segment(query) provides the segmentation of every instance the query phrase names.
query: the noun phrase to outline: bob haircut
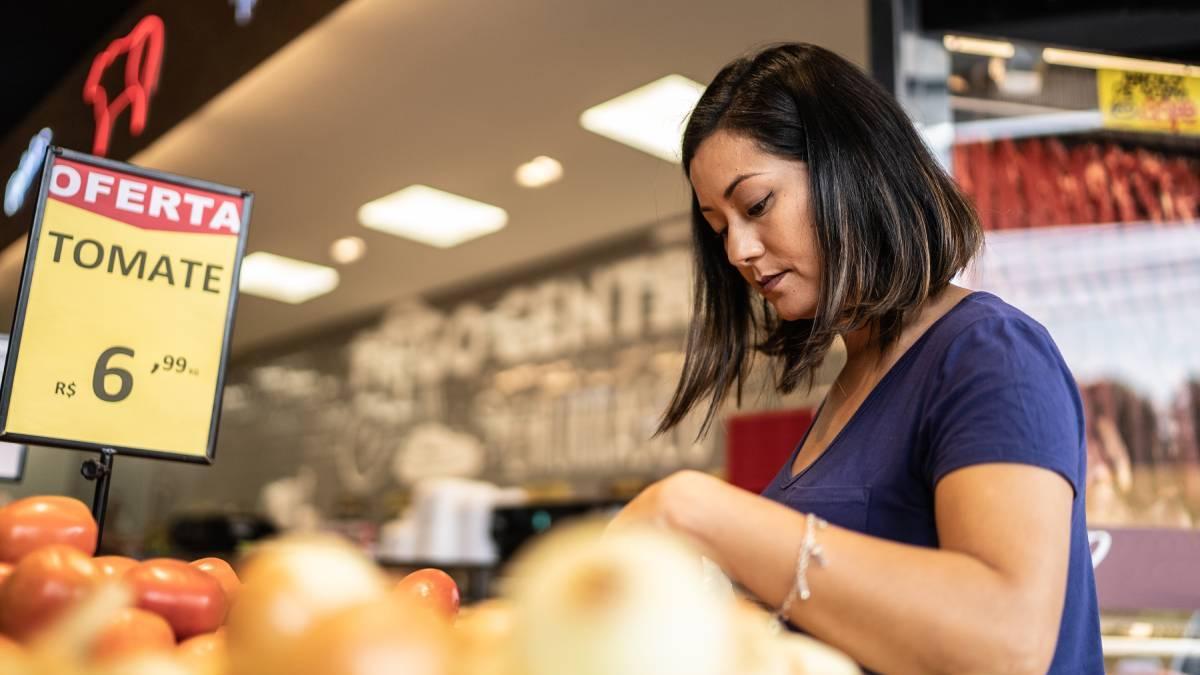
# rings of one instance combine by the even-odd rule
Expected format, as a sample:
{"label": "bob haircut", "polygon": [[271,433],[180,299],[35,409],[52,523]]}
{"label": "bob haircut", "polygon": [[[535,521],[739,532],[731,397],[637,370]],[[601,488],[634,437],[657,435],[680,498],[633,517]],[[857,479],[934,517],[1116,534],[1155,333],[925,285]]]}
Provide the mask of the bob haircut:
{"label": "bob haircut", "polygon": [[836,337],[869,326],[874,340],[884,348],[895,342],[909,317],[930,297],[941,291],[975,257],[983,238],[975,210],[931,154],[896,99],[855,66],[827,49],[808,44],[777,44],[726,65],[714,78],[691,113],[682,140],[682,166],[688,175],[699,145],[719,130],[753,139],[764,152],[807,163],[812,213],[821,269],[818,302],[813,318],[787,322],[775,316],[767,302],[754,303],[752,289],[728,261],[723,240],[707,224],[693,189],[691,206],[695,279],[694,305],[681,378],[659,425],[659,434],[677,425],[704,397],[709,407],[699,433],[703,437],[736,380],[738,402],[755,351],[778,358],[777,390],[791,393],[804,379],[811,388],[813,375]]}

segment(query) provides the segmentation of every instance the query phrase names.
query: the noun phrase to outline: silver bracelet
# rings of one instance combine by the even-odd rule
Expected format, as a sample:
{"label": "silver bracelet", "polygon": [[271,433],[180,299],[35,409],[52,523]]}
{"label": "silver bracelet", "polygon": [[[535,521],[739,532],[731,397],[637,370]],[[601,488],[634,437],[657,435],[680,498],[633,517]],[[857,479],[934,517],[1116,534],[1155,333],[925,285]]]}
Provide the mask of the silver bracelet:
{"label": "silver bracelet", "polygon": [[819,566],[826,567],[827,561],[824,550],[820,543],[816,541],[817,530],[827,528],[827,522],[811,513],[806,516],[805,534],[797,557],[793,584],[779,609],[775,614],[775,618],[781,625],[786,623],[792,607],[796,600],[805,601],[811,598],[811,592],[808,582],[807,575],[811,560],[815,560]]}

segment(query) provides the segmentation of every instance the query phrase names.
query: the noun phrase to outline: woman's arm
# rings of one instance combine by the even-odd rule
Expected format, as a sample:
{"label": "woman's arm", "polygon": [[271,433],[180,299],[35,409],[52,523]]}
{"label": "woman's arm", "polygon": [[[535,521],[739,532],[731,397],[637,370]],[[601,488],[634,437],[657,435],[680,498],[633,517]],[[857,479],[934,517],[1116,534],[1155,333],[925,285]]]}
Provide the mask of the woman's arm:
{"label": "woman's arm", "polygon": [[[954,471],[938,483],[935,496],[940,550],[905,545],[831,526],[817,533],[829,566],[811,565],[808,574],[812,598],[792,605],[791,620],[815,636],[842,649],[869,668],[890,673],[1045,673],[1055,653],[1067,579],[1073,492],[1067,481],[1053,471],[1021,464],[982,464]],[[681,472],[649,488],[618,515],[613,525],[649,521],[681,532],[695,540],[728,574],[763,600],[778,606],[792,586],[796,559],[805,531],[803,514],[699,472]]]}

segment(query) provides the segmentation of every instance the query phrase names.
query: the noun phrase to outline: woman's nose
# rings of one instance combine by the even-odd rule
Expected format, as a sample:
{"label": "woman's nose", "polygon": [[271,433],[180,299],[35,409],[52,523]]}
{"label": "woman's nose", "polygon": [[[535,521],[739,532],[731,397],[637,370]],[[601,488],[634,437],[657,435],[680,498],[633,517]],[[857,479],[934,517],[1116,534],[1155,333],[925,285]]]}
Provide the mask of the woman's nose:
{"label": "woman's nose", "polygon": [[745,267],[753,264],[764,252],[764,247],[753,226],[748,224],[731,223],[727,226],[726,249],[727,256],[731,264],[738,267]]}

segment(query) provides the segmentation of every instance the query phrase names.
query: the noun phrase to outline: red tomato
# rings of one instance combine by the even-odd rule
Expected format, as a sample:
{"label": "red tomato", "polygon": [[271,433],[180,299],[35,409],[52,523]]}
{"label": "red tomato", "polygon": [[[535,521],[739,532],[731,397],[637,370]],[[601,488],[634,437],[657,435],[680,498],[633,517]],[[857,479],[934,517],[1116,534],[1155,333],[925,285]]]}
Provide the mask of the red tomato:
{"label": "red tomato", "polygon": [[138,564],[138,561],[124,556],[102,556],[92,559],[102,576],[107,579],[121,579],[127,571]]}
{"label": "red tomato", "polygon": [[0,561],[14,563],[34,550],[50,544],[62,544],[71,546],[89,556],[94,554],[97,543],[97,526],[88,508],[80,501],[72,498],[57,496],[39,496],[17,500],[0,509]]}
{"label": "red tomato", "polygon": [[219,558],[212,557],[195,560],[190,565],[211,575],[218,580],[226,596],[227,604],[231,606],[241,585],[239,578],[229,563]]}
{"label": "red tomato", "polygon": [[431,568],[414,571],[402,579],[396,586],[396,592],[419,605],[424,606],[451,620],[456,616],[460,605],[460,594],[456,582],[442,570]]}
{"label": "red tomato", "polygon": [[51,545],[39,549],[27,555],[16,565],[11,576],[0,590],[0,631],[20,641],[24,641],[53,620],[99,582],[100,577],[91,559],[73,547],[62,545]]}
{"label": "red tomato", "polygon": [[138,654],[169,651],[175,649],[175,638],[170,626],[163,618],[151,612],[136,608],[125,608],[118,611],[96,637],[93,643],[91,655],[94,661],[103,663]]}
{"label": "red tomato", "polygon": [[178,639],[183,640],[196,635],[216,630],[224,620],[226,609],[225,596],[220,584],[214,577],[182,561],[170,559],[154,559],[140,563],[128,571],[122,579],[133,589],[136,606],[162,616],[169,623]]}
{"label": "red tomato", "polygon": [[12,573],[14,569],[14,565],[10,563],[0,562],[0,587],[2,587],[4,583]]}

